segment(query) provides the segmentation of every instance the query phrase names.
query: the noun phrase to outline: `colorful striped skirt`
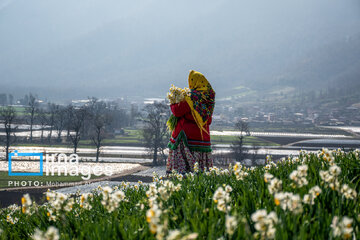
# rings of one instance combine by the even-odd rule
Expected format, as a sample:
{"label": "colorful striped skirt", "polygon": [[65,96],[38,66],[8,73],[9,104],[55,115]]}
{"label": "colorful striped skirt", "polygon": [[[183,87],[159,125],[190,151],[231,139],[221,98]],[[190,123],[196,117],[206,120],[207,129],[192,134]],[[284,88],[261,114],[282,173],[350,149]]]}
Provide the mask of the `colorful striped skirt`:
{"label": "colorful striped skirt", "polygon": [[194,166],[197,161],[200,171],[208,170],[211,167],[213,167],[213,161],[211,152],[195,151],[190,150],[184,143],[182,140],[175,149],[169,149],[169,156],[168,156],[166,169],[167,173],[170,173],[174,170],[179,173],[183,174],[189,172],[194,172]]}

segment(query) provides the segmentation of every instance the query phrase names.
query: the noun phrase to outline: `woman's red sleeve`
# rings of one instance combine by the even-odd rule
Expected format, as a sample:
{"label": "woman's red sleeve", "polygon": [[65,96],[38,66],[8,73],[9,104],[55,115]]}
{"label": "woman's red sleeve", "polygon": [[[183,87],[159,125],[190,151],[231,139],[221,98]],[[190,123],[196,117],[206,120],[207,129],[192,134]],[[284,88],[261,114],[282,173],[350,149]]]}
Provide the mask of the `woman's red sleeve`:
{"label": "woman's red sleeve", "polygon": [[212,117],[211,116],[208,120],[207,124],[210,125],[211,125],[212,121]]}
{"label": "woman's red sleeve", "polygon": [[191,111],[191,110],[187,102],[185,101],[181,101],[183,102],[172,104],[170,105],[171,109],[172,112],[175,117],[180,117]]}

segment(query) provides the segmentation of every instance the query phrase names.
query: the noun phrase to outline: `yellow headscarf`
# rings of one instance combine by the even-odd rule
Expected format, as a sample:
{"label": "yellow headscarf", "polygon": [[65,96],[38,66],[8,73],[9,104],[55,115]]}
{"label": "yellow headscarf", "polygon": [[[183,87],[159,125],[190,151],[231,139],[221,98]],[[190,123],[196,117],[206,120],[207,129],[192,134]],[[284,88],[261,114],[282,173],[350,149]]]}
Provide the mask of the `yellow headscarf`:
{"label": "yellow headscarf", "polygon": [[190,107],[192,115],[197,125],[200,129],[201,135],[202,137],[202,131],[208,132],[204,127],[208,120],[212,115],[214,109],[215,101],[215,93],[210,84],[203,74],[197,71],[191,70],[189,76],[188,81],[189,83],[190,95],[185,97],[185,99]]}

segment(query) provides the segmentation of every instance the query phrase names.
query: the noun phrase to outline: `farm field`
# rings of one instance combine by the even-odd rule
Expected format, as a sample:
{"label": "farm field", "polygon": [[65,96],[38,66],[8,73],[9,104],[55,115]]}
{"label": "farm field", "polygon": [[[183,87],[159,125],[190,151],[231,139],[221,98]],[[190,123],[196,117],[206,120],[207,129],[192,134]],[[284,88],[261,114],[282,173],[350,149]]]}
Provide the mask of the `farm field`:
{"label": "farm field", "polygon": [[340,150],[330,151],[325,149],[316,153],[301,152],[297,158],[285,158],[275,164],[269,158],[265,167],[245,168],[239,162],[226,169],[212,168],[204,173],[196,171],[184,176],[174,172],[169,178],[154,175],[154,182],[149,185],[142,184],[132,185],[125,183],[117,187],[101,187],[86,194],[65,195],[57,192],[46,192],[47,203],[40,206],[35,204],[29,195],[24,195],[21,206],[14,205],[0,210],[0,239],[166,239],[359,239],[360,207],[359,202],[360,164],[359,151],[344,152]]}

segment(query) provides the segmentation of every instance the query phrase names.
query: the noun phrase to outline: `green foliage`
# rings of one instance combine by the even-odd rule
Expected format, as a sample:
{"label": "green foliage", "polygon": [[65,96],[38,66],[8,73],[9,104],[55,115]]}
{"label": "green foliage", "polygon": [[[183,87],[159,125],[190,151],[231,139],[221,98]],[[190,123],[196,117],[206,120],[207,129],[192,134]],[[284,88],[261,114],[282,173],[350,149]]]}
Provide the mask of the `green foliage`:
{"label": "green foliage", "polygon": [[[346,216],[354,220],[351,224],[354,239],[359,237],[360,213],[359,197],[352,198],[346,198],[340,189],[333,189],[327,185],[320,176],[320,171],[326,171],[333,166],[341,167],[341,172],[337,178],[341,187],[346,184],[358,193],[360,189],[360,166],[359,151],[345,153],[341,151],[331,152],[331,159],[324,157],[326,153],[310,154],[301,152],[299,157],[286,159],[277,163],[270,163],[263,167],[248,169],[238,164],[225,170],[214,168],[204,173],[188,174],[184,176],[173,174],[171,180],[174,185],[182,184],[180,189],[172,191],[167,189],[169,197],[165,200],[160,193],[160,188],[168,185],[154,176],[157,191],[153,198],[148,195],[149,186],[141,184],[137,186],[119,186],[126,196],[114,211],[108,212],[101,201],[105,198],[103,193],[94,191],[94,198],[88,202],[92,205],[91,211],[80,207],[81,197],[77,194],[75,203],[70,211],[59,211],[56,221],[50,221],[47,215],[48,206],[35,206],[36,211],[31,214],[25,214],[18,210],[12,212],[11,216],[20,219],[15,225],[5,221],[12,210],[6,209],[0,210],[0,227],[3,231],[0,239],[28,239],[36,227],[45,232],[49,226],[54,226],[60,231],[60,239],[153,239],[160,238],[150,231],[147,215],[155,201],[161,209],[161,216],[158,228],[162,227],[165,232],[165,237],[172,230],[177,229],[183,234],[198,233],[198,239],[253,239],[257,231],[255,223],[251,217],[258,209],[264,209],[268,212],[275,211],[278,221],[275,227],[276,231],[275,239],[342,239],[334,237],[331,225],[335,216],[341,218]],[[298,195],[302,198],[316,185],[322,190],[311,205],[301,201],[302,213],[295,213],[290,210],[285,210],[275,202],[274,194],[269,191],[269,182],[264,180],[265,172],[282,181],[282,189],[278,192],[287,192]],[[219,210],[213,197],[218,188],[226,186],[233,188],[229,191],[230,201],[226,204],[232,207],[224,212]],[[304,165],[308,167],[306,173],[307,184],[300,187],[295,185],[289,175],[299,167]],[[226,232],[226,215],[235,216],[237,223],[233,236]],[[239,172],[247,174],[240,178]]]}
{"label": "green foliage", "polygon": [[177,116],[176,118],[173,114],[171,114],[166,124],[168,128],[168,129],[171,133],[175,128],[177,124],[178,120]]}

